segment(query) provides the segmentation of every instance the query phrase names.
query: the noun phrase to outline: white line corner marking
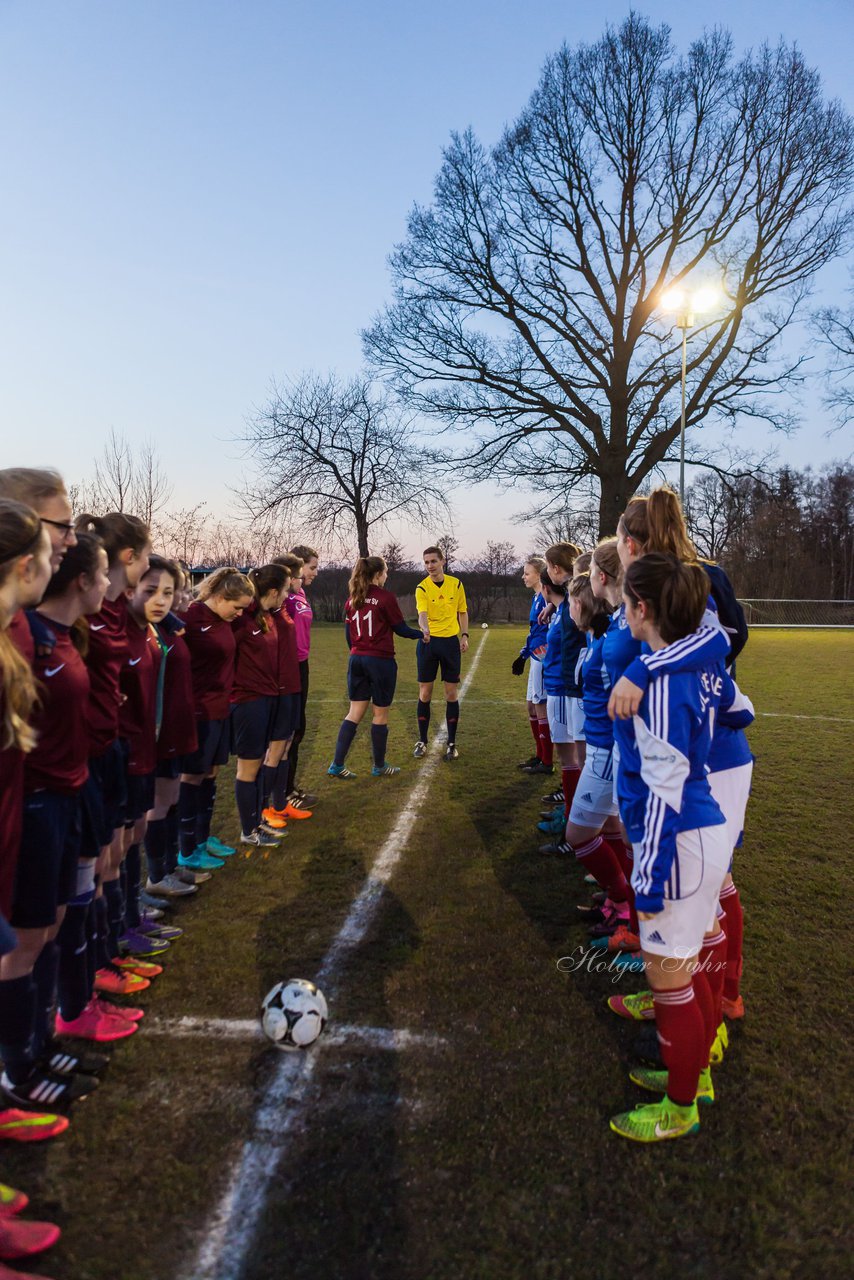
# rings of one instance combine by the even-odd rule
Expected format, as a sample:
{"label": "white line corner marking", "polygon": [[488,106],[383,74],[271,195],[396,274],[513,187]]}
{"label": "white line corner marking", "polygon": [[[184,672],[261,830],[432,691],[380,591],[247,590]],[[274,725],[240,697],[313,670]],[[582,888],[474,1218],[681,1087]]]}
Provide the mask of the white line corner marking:
{"label": "white line corner marking", "polygon": [[[187,1280],[238,1280],[266,1202],[268,1185],[282,1159],[287,1138],[299,1114],[299,1102],[305,1097],[324,1044],[340,1043],[334,1032],[325,1034],[309,1053],[283,1055],[254,1117],[254,1131],[246,1143],[204,1234],[203,1242],[192,1268],[185,1273]],[[382,893],[404,851],[440,759],[440,748],[448,735],[444,724],[432,739],[430,753],[402,811],[380,851],[339,932],[330,945],[317,974],[318,986],[330,987],[343,955],[361,943],[380,901]],[[489,632],[484,633],[459,693],[462,700],[473,680]],[[341,1027],[339,1033],[358,1029]],[[404,1031],[390,1034],[404,1037]]]}

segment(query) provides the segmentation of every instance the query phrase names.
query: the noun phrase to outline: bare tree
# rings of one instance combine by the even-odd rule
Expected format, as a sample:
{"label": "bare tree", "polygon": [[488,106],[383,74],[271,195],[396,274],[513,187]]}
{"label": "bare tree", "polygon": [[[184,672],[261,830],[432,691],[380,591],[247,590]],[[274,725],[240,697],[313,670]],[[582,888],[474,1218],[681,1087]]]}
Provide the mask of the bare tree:
{"label": "bare tree", "polygon": [[178,559],[189,565],[194,565],[200,562],[200,552],[207,536],[205,525],[206,502],[201,502],[192,507],[165,512],[157,522],[154,531],[157,548],[168,556]]}
{"label": "bare tree", "polygon": [[95,472],[91,487],[96,506],[103,511],[127,511],[135,513],[133,500],[136,483],[136,476],[132,449],[126,438],[111,427],[100,457],[95,464]]}
{"label": "bare tree", "polygon": [[827,385],[826,406],[835,412],[837,427],[847,426],[854,418],[854,286],[849,291],[853,301],[846,307],[831,307],[820,310],[815,316],[815,325],[821,341],[830,349],[830,364],[826,378]]}
{"label": "bare tree", "polygon": [[697,477],[686,491],[685,515],[691,537],[700,555],[712,560],[718,560],[742,530],[754,485],[748,480],[738,479],[731,482],[712,472]]}
{"label": "bare tree", "polygon": [[395,300],[364,335],[368,357],[412,408],[471,440],[454,461],[457,474],[515,481],[557,492],[591,476],[599,486],[599,530],[610,534],[629,496],[668,458],[679,436],[680,334],[660,312],[664,289],[681,283],[720,282],[724,300],[719,314],[697,325],[688,347],[689,461],[715,465],[716,458],[691,444],[691,428],[753,415],[784,429],[795,425],[789,392],[803,377],[804,352],[788,353],[778,340],[801,309],[815,273],[842,250],[852,220],[848,202],[854,178],[854,134],[851,120],[838,102],[824,102],[819,77],[795,47],[764,47],[736,61],[729,34],[717,28],[696,40],[685,57],[676,57],[668,30],[634,15],[593,45],[565,46],[548,61],[528,106],[491,152],[469,132],[451,138],[430,206],[412,209],[406,239],[392,255]]}
{"label": "bare tree", "polygon": [[459,552],[460,545],[458,539],[452,534],[445,534],[437,539],[435,544],[441,550],[444,560],[445,567],[450,570]]}
{"label": "bare tree", "polygon": [[406,555],[404,548],[399,542],[389,541],[382,549],[381,554],[387,565],[390,573],[412,569],[412,564]]}
{"label": "bare tree", "polygon": [[415,440],[410,419],[400,416],[384,394],[361,377],[342,384],[334,377],[308,374],[283,389],[275,388],[269,402],[250,422],[245,440],[253,467],[241,494],[244,511],[253,521],[274,517],[313,528],[316,540],[356,536],[359,554],[368,555],[370,539],[393,519],[423,526],[449,509],[443,487],[433,479],[426,452]]}
{"label": "bare tree", "polygon": [[172,492],[172,487],[162,468],[157,452],[151,440],[146,440],[141,443],[132,459],[132,467],[131,510],[149,526],[153,524],[156,517],[170,499]]}

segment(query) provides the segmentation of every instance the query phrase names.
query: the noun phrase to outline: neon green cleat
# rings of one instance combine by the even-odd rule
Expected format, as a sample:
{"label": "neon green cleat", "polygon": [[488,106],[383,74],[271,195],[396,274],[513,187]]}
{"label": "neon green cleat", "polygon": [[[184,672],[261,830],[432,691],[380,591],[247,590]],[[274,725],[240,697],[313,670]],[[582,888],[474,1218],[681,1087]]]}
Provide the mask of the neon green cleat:
{"label": "neon green cleat", "polygon": [[660,1102],[639,1105],[632,1111],[621,1113],[611,1118],[610,1127],[614,1132],[633,1141],[649,1143],[685,1136],[698,1132],[700,1127],[696,1102],[689,1107],[677,1106],[665,1096]]}
{"label": "neon green cleat", "polygon": [[723,1060],[725,1052],[729,1046],[728,1030],[725,1022],[722,1022],[718,1028],[716,1036],[710,1051],[710,1064],[715,1065],[719,1065]]}
{"label": "neon green cleat", "polygon": [[[630,1079],[636,1084],[651,1091],[666,1094],[668,1083],[668,1071],[664,1069],[659,1069],[644,1067],[636,1067],[630,1073]],[[715,1094],[710,1069],[707,1067],[701,1071],[698,1083],[698,1089],[695,1100],[697,1102],[710,1103],[714,1101]]]}
{"label": "neon green cleat", "polygon": [[623,996],[612,996],[608,998],[607,1003],[609,1009],[624,1018],[635,1020],[650,1020],[655,1018],[653,992],[648,990],[631,995]]}

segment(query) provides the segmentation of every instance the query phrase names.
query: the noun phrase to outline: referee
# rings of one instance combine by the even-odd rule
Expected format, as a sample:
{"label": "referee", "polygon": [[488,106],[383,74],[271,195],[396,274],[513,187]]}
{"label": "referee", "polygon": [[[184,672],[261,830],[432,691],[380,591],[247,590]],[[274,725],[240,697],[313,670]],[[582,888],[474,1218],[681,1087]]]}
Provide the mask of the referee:
{"label": "referee", "polygon": [[416,759],[426,755],[433,686],[439,670],[445,687],[448,745],[444,755],[445,762],[457,759],[456,734],[459,717],[458,687],[460,682],[461,654],[467,651],[469,638],[467,603],[464,589],[460,580],[444,572],[444,557],[440,548],[431,545],[422,554],[427,575],[416,587],[418,622],[423,638],[417,645],[417,668],[419,685],[418,720],[418,738],[413,752]]}

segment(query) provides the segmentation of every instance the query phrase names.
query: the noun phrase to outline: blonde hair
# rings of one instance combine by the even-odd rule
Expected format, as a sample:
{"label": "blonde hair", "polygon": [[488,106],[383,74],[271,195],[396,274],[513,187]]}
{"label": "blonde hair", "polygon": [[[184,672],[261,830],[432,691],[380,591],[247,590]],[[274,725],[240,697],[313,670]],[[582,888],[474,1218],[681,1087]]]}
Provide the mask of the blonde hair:
{"label": "blonde hair", "polygon": [[580,628],[585,631],[592,630],[598,615],[607,620],[608,612],[604,602],[593,594],[589,573],[583,572],[569,583],[569,597],[578,600],[580,604]]}
{"label": "blonde hair", "polygon": [[[37,687],[31,666],[15,646],[7,629],[1,629],[0,634],[0,695],[2,702],[0,725],[0,749],[15,748],[24,752],[30,752],[36,743],[36,736],[28,721],[37,700]],[[20,559],[34,552],[42,535],[41,520],[29,506],[13,499],[0,499],[0,587],[5,582]]]}
{"label": "blonde hair", "polygon": [[609,537],[601,540],[593,550],[591,564],[591,568],[595,568],[605,573],[616,583],[621,580],[622,568],[617,549],[617,537]]}
{"label": "blonde hair", "polygon": [[574,544],[567,542],[560,542],[549,547],[545,553],[546,561],[557,566],[566,572],[571,573],[575,561],[581,553],[581,549]]}
{"label": "blonde hair", "polygon": [[543,557],[536,555],[532,555],[527,557],[524,563],[533,567],[534,567],[538,574],[541,574],[546,568],[546,563]]}
{"label": "blonde hair", "polygon": [[196,598],[201,601],[205,601],[211,597],[216,596],[229,601],[233,601],[247,595],[254,599],[256,595],[255,587],[249,577],[233,567],[222,567],[207,575],[199,585],[196,591]]}
{"label": "blonde hair", "polygon": [[348,590],[351,604],[358,609],[363,605],[368,593],[372,578],[386,569],[386,561],[380,556],[366,556],[358,559],[353,569],[348,586]]}
{"label": "blonde hair", "polygon": [[58,496],[68,497],[63,478],[52,468],[35,468],[19,467],[0,470],[0,498],[14,500],[34,508],[40,503]]}
{"label": "blonde hair", "polygon": [[582,552],[576,559],[573,566],[573,571],[576,575],[589,573],[592,560],[592,552]]}
{"label": "blonde hair", "polygon": [[688,534],[680,502],[675,492],[665,485],[651,491],[649,496],[637,495],[630,500],[618,524],[622,529],[624,536],[631,537],[638,545],[639,554],[653,552],[671,555],[686,563],[697,562],[696,550]]}

